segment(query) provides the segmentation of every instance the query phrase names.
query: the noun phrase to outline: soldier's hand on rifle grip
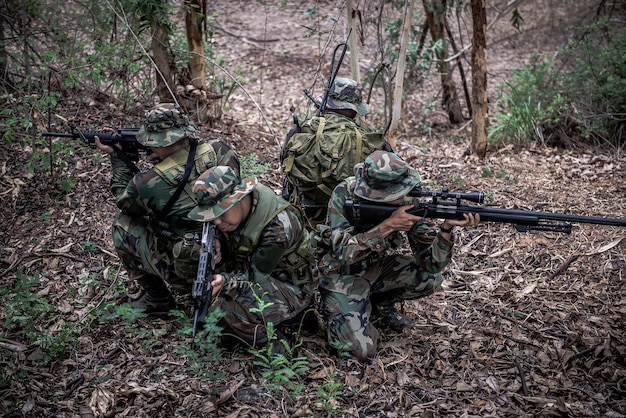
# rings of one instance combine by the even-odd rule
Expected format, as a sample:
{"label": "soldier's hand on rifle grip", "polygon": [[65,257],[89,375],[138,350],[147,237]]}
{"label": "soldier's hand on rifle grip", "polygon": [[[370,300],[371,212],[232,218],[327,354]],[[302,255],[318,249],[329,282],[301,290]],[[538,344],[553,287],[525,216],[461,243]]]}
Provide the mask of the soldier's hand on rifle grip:
{"label": "soldier's hand on rifle grip", "polygon": [[384,238],[393,232],[400,231],[409,231],[414,224],[422,220],[423,219],[420,217],[406,212],[414,206],[412,205],[404,205],[406,206],[401,206],[392,213],[390,217],[381,223],[380,228]]}
{"label": "soldier's hand on rifle grip", "polygon": [[213,277],[213,281],[211,282],[212,290],[212,298],[213,296],[214,298],[224,285],[225,283],[225,279],[223,275],[219,274],[214,274]]}
{"label": "soldier's hand on rifle grip", "polygon": [[461,227],[468,226],[477,226],[480,222],[480,215],[472,213],[463,213],[464,220],[446,219],[441,226],[441,232],[444,236],[444,238],[449,239],[451,235],[453,227],[457,226]]}
{"label": "soldier's hand on rifle grip", "polygon": [[[94,137],[94,141],[98,149],[107,154],[109,154],[113,153],[113,149],[111,146],[102,144],[100,139],[97,135],[95,136]],[[101,129],[102,132],[114,132],[114,129],[107,127]],[[121,149],[121,147],[118,143],[117,147]]]}

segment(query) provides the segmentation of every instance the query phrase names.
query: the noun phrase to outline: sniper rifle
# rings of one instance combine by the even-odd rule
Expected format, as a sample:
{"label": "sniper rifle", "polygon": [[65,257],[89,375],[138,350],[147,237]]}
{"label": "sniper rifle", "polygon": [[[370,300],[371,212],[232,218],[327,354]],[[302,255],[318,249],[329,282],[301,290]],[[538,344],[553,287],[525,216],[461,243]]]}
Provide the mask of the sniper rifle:
{"label": "sniper rifle", "polygon": [[[406,212],[423,218],[442,219],[463,219],[463,214],[470,213],[479,214],[482,221],[513,224],[518,232],[541,231],[547,231],[571,234],[572,226],[569,222],[626,227],[626,219],[619,219],[522,210],[463,204],[463,200],[481,204],[484,200],[484,193],[480,192],[461,193],[451,192],[445,187],[440,190],[429,190],[416,186],[408,195],[413,198],[413,207]],[[358,226],[362,228],[370,228],[379,224],[390,216],[399,207],[394,205],[373,203],[374,202],[347,200],[344,205],[344,212],[351,225]],[[419,197],[432,197],[429,202],[420,202]]]}
{"label": "sniper rifle", "polygon": [[193,337],[195,337],[199,325],[204,325],[208,311],[212,301],[212,289],[213,273],[215,265],[214,255],[215,251],[214,243],[215,237],[215,226],[209,222],[205,222],[203,225],[200,254],[198,266],[197,275],[192,287],[192,296],[194,303]]}

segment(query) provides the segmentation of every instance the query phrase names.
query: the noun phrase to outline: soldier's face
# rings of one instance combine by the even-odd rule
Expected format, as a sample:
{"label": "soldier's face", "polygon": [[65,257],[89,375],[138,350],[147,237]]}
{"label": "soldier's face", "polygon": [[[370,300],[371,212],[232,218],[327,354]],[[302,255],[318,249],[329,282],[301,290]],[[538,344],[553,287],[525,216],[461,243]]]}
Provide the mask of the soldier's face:
{"label": "soldier's face", "polygon": [[234,205],[234,206],[219,217],[213,220],[212,223],[222,232],[231,232],[237,230],[247,217],[249,211],[248,206],[246,202],[248,195],[243,200]]}

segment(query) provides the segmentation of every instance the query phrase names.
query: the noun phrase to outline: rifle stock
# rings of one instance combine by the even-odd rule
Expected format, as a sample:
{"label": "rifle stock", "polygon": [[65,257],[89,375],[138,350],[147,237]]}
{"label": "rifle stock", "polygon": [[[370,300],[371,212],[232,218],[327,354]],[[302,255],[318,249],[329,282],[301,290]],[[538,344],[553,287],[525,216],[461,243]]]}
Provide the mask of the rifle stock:
{"label": "rifle stock", "polygon": [[[463,219],[463,214],[468,213],[479,214],[482,221],[513,224],[518,232],[541,231],[547,231],[563,233],[571,233],[572,227],[571,222],[626,227],[626,219],[609,218],[524,210],[499,208],[486,206],[462,204],[461,199],[482,202],[483,194],[479,192],[467,193],[450,193],[445,188],[440,191],[416,190],[409,195],[414,196],[432,196],[432,202],[421,202],[415,197],[414,206],[406,212],[425,218],[440,219]],[[377,225],[389,217],[399,206],[369,202],[346,200],[344,207],[344,213],[351,225],[369,228]],[[446,200],[451,198],[455,201]]]}
{"label": "rifle stock", "polygon": [[212,301],[212,289],[213,273],[215,265],[214,256],[215,249],[214,245],[215,235],[215,226],[209,222],[205,222],[203,226],[201,245],[201,251],[198,266],[197,275],[192,288],[192,296],[194,303],[193,337],[195,337],[198,327],[204,324],[210,306]]}

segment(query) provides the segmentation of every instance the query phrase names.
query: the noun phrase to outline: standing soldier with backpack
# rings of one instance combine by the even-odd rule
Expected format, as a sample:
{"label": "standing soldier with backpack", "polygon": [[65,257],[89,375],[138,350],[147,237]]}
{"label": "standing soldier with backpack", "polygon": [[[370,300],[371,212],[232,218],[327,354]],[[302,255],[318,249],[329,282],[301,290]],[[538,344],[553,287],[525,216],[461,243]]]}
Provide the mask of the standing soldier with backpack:
{"label": "standing soldier with backpack", "polygon": [[282,196],[295,205],[302,208],[307,218],[309,228],[313,229],[325,220],[327,204],[334,187],[346,178],[353,175],[355,164],[363,162],[366,156],[377,150],[391,151],[391,147],[385,140],[382,133],[373,131],[361,118],[370,113],[370,106],[363,102],[356,81],[346,78],[336,77],[330,86],[327,97],[319,96],[314,103],[319,107],[325,102],[325,108],[316,116],[303,122],[288,134],[284,142],[281,157],[283,170],[286,174],[286,190]]}

